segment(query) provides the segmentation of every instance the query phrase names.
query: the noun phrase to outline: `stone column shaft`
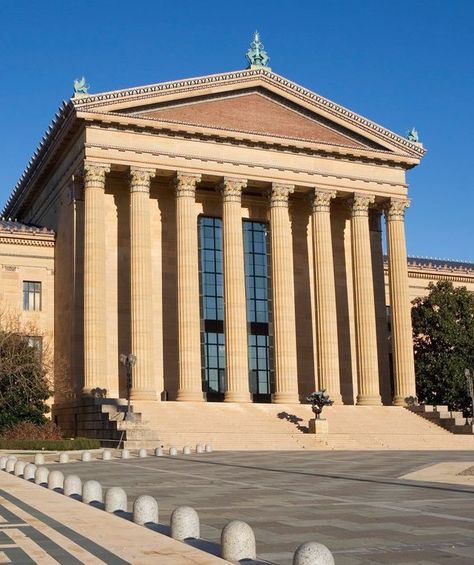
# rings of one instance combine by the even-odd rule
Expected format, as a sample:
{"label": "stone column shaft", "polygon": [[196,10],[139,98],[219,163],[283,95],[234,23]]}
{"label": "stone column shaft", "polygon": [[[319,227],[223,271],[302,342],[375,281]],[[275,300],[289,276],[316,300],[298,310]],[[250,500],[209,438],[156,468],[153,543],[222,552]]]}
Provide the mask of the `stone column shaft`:
{"label": "stone column shaft", "polygon": [[337,404],[341,404],[339,360],[336,296],[330,216],[330,200],[336,197],[336,192],[328,192],[316,190],[312,203],[312,215],[314,262],[315,293],[316,342],[319,384],[320,388],[326,389],[331,399]]}
{"label": "stone column shaft", "polygon": [[136,355],[137,360],[132,372],[132,380],[131,399],[157,400],[157,395],[153,359],[153,344],[152,291],[152,267],[151,244],[150,207],[149,195],[151,178],[156,174],[154,170],[141,169],[132,167],[130,174],[130,234],[131,256],[131,335],[132,353]]}
{"label": "stone column shaft", "polygon": [[294,291],[292,233],[290,221],[288,204],[289,194],[294,191],[294,186],[274,183],[272,187],[270,201],[271,247],[273,303],[274,351],[275,377],[275,391],[273,395],[273,403],[289,403],[298,402],[298,388],[296,342],[295,304]]}
{"label": "stone column shaft", "polygon": [[224,266],[225,346],[226,370],[226,383],[225,402],[250,402],[249,383],[248,350],[244,256],[241,210],[241,193],[246,184],[246,180],[225,178],[221,188],[223,199],[223,254]]}
{"label": "stone column shaft", "polygon": [[199,271],[198,244],[195,205],[195,197],[196,185],[201,176],[178,173],[176,181],[177,275],[178,332],[179,370],[179,386],[177,394],[177,401],[203,401],[201,370],[200,336]]}
{"label": "stone column shaft", "polygon": [[404,216],[405,208],[409,206],[409,201],[392,199],[385,208],[387,232],[387,244],[389,259],[389,284],[391,313],[392,347],[394,366],[394,395],[393,404],[398,405],[404,405],[407,397],[416,396],[413,343],[410,305],[406,247],[404,223]]}
{"label": "stone column shaft", "polygon": [[105,174],[110,171],[110,167],[105,165],[86,162],[84,166],[84,313],[84,383],[83,392],[88,395],[91,390],[98,387],[108,389],[106,354],[106,260],[105,217],[104,193],[105,189]]}
{"label": "stone column shaft", "polygon": [[356,352],[358,372],[358,389],[357,405],[377,405],[382,404],[379,389],[377,345],[375,307],[368,211],[369,204],[374,201],[374,197],[356,194],[350,202],[351,210],[351,237],[353,262],[354,300],[356,339]]}

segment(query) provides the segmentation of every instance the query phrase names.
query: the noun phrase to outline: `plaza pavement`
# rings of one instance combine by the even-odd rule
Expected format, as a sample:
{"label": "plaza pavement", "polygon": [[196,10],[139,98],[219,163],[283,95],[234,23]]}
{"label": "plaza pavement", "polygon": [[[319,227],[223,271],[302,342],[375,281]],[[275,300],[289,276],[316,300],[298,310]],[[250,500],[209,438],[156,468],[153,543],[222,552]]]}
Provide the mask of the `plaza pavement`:
{"label": "plaza pavement", "polygon": [[[217,452],[202,455],[102,460],[85,463],[78,461],[63,465],[46,463],[50,469],[59,469],[65,474],[77,474],[84,480],[93,478],[101,482],[103,487],[120,486],[127,491],[130,510],[134,499],[141,494],[153,495],[159,502],[161,530],[165,532],[172,510],[179,505],[190,505],[196,509],[201,519],[201,537],[218,543],[222,529],[229,520],[239,519],[248,522],[256,532],[258,559],[284,565],[291,565],[294,549],[304,541],[317,541],[327,545],[333,552],[337,565],[380,563],[414,564],[421,565],[448,563],[455,565],[473,564],[474,560],[474,486],[434,482],[436,478],[432,471],[430,482],[399,478],[413,473],[415,478],[426,476],[426,470],[445,462],[456,463],[456,469],[472,466],[474,459],[473,452],[341,452]],[[104,512],[86,507],[97,525],[102,524]],[[75,512],[71,508],[65,520],[69,527],[75,528]],[[77,508],[86,506],[74,501],[66,501]],[[112,516],[134,530],[138,527]],[[180,557],[174,564],[188,563]],[[152,563],[151,559],[132,563]],[[160,535],[148,530],[147,535]],[[97,535],[93,524],[90,531]]]}

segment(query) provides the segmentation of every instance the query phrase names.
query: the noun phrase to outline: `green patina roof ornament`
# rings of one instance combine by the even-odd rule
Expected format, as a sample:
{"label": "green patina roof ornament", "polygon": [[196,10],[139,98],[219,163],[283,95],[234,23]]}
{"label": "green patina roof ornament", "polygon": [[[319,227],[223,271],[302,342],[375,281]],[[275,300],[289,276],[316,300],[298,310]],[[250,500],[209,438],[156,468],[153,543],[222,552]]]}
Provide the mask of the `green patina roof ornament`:
{"label": "green patina roof ornament", "polygon": [[262,68],[271,69],[267,66],[270,59],[264,48],[264,46],[260,39],[259,31],[255,31],[250,47],[245,55],[249,64],[248,69]]}
{"label": "green patina roof ornament", "polygon": [[414,128],[416,127],[412,127],[408,132],[407,137],[408,140],[414,143],[420,143],[418,131]]}
{"label": "green patina roof ornament", "polygon": [[89,96],[88,90],[90,86],[86,84],[86,80],[84,76],[80,79],[75,79],[74,82],[74,93],[73,98],[80,98],[82,97]]}

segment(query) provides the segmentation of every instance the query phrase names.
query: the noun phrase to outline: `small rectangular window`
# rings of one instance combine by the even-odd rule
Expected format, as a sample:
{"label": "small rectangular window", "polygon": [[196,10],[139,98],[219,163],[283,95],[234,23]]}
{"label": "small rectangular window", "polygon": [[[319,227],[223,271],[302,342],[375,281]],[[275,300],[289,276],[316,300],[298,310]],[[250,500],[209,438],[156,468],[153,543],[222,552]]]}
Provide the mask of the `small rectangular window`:
{"label": "small rectangular window", "polygon": [[43,346],[42,341],[42,337],[34,336],[26,336],[27,343],[29,347],[36,349],[37,353],[40,358],[42,357],[42,350]]}
{"label": "small rectangular window", "polygon": [[41,282],[29,281],[23,281],[23,310],[32,311],[39,311],[42,309],[41,290]]}

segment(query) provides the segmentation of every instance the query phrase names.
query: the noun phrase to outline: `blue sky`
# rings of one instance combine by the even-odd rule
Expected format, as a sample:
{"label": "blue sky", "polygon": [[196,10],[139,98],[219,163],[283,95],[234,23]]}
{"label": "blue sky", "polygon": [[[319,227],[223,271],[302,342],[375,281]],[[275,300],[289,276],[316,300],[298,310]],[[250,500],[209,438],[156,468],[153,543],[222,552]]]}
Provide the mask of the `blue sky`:
{"label": "blue sky", "polygon": [[408,175],[412,205],[406,215],[408,251],[413,255],[474,261],[474,145],[471,137],[474,124],[474,1],[466,0],[441,1],[437,0],[334,0],[226,2],[222,1],[110,1],[0,0],[0,72],[0,120],[2,131],[0,138],[0,201],[2,205],[26,165],[61,101],[71,96],[73,79],[85,75],[94,92],[245,68],[244,55],[254,29],[260,31],[274,71],[403,135],[414,124],[428,152],[421,165]]}

